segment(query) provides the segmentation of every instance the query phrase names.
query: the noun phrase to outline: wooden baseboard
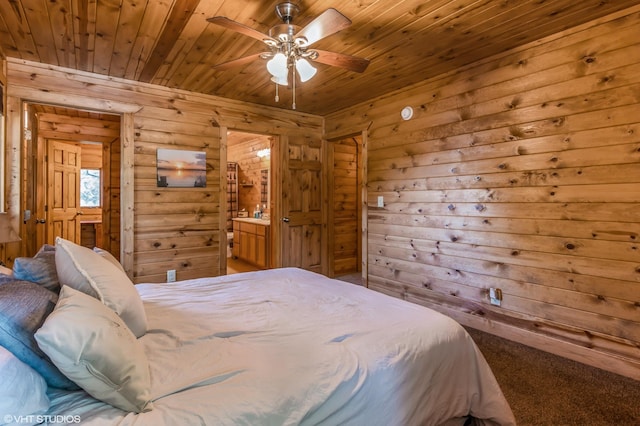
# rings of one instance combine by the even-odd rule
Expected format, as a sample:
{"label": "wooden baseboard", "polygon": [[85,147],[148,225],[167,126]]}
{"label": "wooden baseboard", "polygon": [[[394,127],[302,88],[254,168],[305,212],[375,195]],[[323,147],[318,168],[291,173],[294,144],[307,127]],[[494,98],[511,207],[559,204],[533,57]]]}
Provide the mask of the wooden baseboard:
{"label": "wooden baseboard", "polygon": [[463,325],[547,352],[636,380],[640,380],[640,360],[615,354],[603,352],[524,329],[507,324],[479,318],[475,315],[463,313],[448,308],[446,314],[454,318]]}

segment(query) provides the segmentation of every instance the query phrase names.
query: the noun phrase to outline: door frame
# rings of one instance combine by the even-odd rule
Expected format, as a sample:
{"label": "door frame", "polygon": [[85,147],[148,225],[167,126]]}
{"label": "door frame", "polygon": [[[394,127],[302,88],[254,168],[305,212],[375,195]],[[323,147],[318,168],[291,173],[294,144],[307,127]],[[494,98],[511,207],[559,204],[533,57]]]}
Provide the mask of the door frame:
{"label": "door frame", "polygon": [[269,189],[270,234],[269,261],[268,268],[276,268],[281,267],[281,256],[280,243],[282,227],[278,218],[282,217],[280,192],[281,184],[279,177],[281,172],[276,165],[280,162],[276,161],[282,135],[272,134],[267,132],[251,131],[241,128],[231,128],[224,126],[220,126],[220,231],[220,246],[219,267],[222,275],[226,275],[227,263],[226,248],[228,244],[226,226],[226,211],[228,202],[227,195],[227,180],[226,165],[228,161],[228,132],[249,133],[269,137],[270,141],[269,178]]}
{"label": "door frame", "polygon": [[[362,183],[364,179],[363,169],[365,164],[362,160],[363,154],[363,135],[359,133],[341,137],[333,138],[326,141],[327,146],[325,160],[326,177],[323,181],[326,183],[327,205],[326,225],[327,239],[327,253],[328,257],[327,274],[330,278],[335,276],[335,263],[334,254],[335,246],[333,238],[328,238],[334,234],[334,212],[333,207],[335,199],[335,178],[333,164],[334,144],[345,140],[352,139],[356,147],[356,215],[359,225],[361,225],[364,218],[362,214],[363,205],[367,204],[362,202],[366,199],[366,186],[364,192]],[[363,266],[362,258],[363,244],[363,226],[358,226],[356,238],[357,240],[357,272],[362,272]]]}
{"label": "door frame", "polygon": [[[23,174],[26,170],[25,166],[28,140],[25,134],[24,113],[24,104],[39,104],[116,115],[120,115],[120,141],[121,149],[120,172],[120,262],[129,277],[133,279],[133,269],[134,261],[133,257],[134,239],[133,231],[134,215],[133,209],[134,193],[134,114],[142,108],[132,104],[112,102],[110,110],[86,107],[94,102],[90,97],[78,99],[78,103],[53,104],[46,98],[46,94],[34,93],[31,97],[7,96],[7,140],[6,149],[8,153],[6,164],[16,165],[12,171],[12,181],[20,184],[9,185],[10,190],[6,197],[10,202],[9,213],[16,222],[21,230],[21,235],[25,235],[24,214],[26,207],[25,195],[27,190]],[[25,241],[21,240],[21,253],[25,253]],[[87,105],[81,104],[84,99]]]}
{"label": "door frame", "polygon": [[[360,259],[360,272],[363,286],[368,287],[368,183],[367,179],[368,173],[368,157],[367,153],[368,129],[336,136],[332,135],[330,138],[322,142],[327,144],[349,138],[355,138],[360,142],[357,143],[358,151],[358,164],[357,168],[359,191],[359,214],[360,218],[359,223],[359,239],[360,241],[358,251]],[[328,167],[333,166],[328,161],[328,147],[325,151],[324,166],[327,171],[326,177],[328,175]],[[327,226],[324,231],[329,234],[329,216],[327,213]],[[329,178],[323,180],[328,187]],[[327,187],[327,194],[333,194]],[[326,252],[329,253],[328,247]]]}

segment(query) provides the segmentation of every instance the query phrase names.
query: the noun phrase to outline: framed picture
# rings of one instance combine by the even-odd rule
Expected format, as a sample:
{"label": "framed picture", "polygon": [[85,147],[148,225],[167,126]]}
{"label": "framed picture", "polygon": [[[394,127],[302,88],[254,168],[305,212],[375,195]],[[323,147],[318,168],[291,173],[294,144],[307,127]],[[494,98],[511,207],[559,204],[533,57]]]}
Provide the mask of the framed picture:
{"label": "framed picture", "polygon": [[189,187],[194,187],[201,188],[206,187],[206,152],[195,151],[164,149],[157,149],[157,187],[180,187],[184,188]]}

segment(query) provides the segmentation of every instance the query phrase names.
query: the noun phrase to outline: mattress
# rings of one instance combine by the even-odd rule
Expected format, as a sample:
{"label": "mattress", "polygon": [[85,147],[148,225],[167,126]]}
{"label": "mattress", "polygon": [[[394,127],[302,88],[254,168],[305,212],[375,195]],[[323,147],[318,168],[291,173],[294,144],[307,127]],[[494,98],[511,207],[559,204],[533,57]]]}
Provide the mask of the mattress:
{"label": "mattress", "polygon": [[51,406],[47,415],[55,417],[57,423],[68,422],[94,425],[411,425],[478,424],[515,425],[514,417],[491,370],[470,336],[451,318],[424,307],[387,296],[369,289],[296,268],[283,268],[162,284],[137,284],[136,288],[142,299],[148,322],[147,334],[139,338],[149,361],[153,410],[137,414],[126,412],[94,399],[83,391],[48,390]]}

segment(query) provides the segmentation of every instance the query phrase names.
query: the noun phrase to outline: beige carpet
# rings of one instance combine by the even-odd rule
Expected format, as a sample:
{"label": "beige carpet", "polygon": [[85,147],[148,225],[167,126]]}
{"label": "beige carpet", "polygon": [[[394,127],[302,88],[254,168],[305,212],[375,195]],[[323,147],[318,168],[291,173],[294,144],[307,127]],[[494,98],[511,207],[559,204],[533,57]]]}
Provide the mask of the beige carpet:
{"label": "beige carpet", "polygon": [[640,426],[640,382],[541,351],[482,332],[472,329],[467,329],[489,363],[511,407],[520,426]]}

